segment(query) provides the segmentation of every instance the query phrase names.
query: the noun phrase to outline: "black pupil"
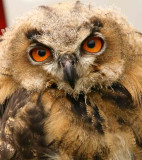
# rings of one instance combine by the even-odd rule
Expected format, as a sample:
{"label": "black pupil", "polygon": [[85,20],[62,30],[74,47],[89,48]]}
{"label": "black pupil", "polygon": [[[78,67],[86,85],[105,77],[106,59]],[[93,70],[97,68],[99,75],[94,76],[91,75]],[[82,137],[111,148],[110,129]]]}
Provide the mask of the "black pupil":
{"label": "black pupil", "polygon": [[40,50],[38,50],[38,54],[40,57],[44,57],[46,53],[46,51],[42,49]]}
{"label": "black pupil", "polygon": [[95,46],[95,41],[94,40],[90,40],[89,42],[88,40],[87,46],[90,48],[94,48]]}

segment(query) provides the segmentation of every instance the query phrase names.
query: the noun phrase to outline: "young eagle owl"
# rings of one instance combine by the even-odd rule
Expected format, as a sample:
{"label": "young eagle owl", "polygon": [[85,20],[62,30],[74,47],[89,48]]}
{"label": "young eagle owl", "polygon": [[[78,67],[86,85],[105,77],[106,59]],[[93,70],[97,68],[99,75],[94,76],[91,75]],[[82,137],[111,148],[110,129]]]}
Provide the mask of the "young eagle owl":
{"label": "young eagle owl", "polygon": [[0,117],[1,121],[0,136],[0,160],[101,160],[138,160],[142,159],[142,59],[142,35],[129,25],[125,19],[112,10],[98,9],[83,4],[78,1],[76,2],[65,2],[50,6],[40,6],[16,22],[14,26],[8,29],[0,39]]}

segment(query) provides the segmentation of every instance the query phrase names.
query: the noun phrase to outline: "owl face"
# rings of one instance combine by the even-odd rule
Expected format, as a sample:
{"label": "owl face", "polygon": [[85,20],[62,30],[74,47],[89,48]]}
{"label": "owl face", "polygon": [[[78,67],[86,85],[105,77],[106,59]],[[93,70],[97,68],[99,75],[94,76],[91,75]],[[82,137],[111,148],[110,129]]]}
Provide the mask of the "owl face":
{"label": "owl face", "polygon": [[[41,6],[34,10],[15,24],[15,26],[5,33],[5,38],[9,36],[9,45],[5,47],[2,56],[10,70],[12,77],[19,85],[30,91],[36,90],[40,91],[49,87],[55,86],[64,91],[73,94],[79,94],[80,92],[87,93],[93,88],[98,87],[106,87],[117,81],[120,77],[124,69],[123,46],[125,45],[121,36],[124,32],[119,28],[126,27],[116,22],[118,18],[114,12],[106,11],[108,10],[95,9],[89,6],[85,6],[79,2],[73,3],[66,3],[68,2],[50,6]],[[125,20],[119,18],[121,22]]]}

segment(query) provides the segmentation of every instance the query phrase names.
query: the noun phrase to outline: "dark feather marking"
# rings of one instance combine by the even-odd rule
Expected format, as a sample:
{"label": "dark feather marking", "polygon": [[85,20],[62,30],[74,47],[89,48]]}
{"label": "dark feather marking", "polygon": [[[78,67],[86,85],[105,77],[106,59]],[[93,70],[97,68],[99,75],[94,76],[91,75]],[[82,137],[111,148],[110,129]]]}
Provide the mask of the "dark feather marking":
{"label": "dark feather marking", "polygon": [[51,86],[51,88],[56,89],[58,88],[57,84],[53,83]]}
{"label": "dark feather marking", "polygon": [[93,158],[93,160],[102,160],[101,156],[97,153],[96,153]]}
{"label": "dark feather marking", "polygon": [[138,138],[136,134],[136,133],[132,127],[132,129],[136,142],[137,146],[141,148],[142,148],[142,136]]}
{"label": "dark feather marking", "polygon": [[86,160],[88,158],[85,156],[88,156],[84,153],[86,152],[79,153],[81,152],[79,152],[81,147],[83,146],[81,145],[85,142],[81,142],[83,143],[79,145],[81,146],[78,146],[78,148],[73,152],[72,156],[74,160]]}
{"label": "dark feather marking", "polygon": [[74,152],[73,151],[72,157],[75,157],[72,159],[77,160],[78,160],[82,159],[83,160],[83,159],[82,154],[78,156],[78,153],[81,147],[80,145]]}
{"label": "dark feather marking", "polygon": [[93,106],[94,116],[96,120],[96,124],[95,122],[94,126],[97,130],[99,132],[97,133],[104,134],[103,127],[102,129],[102,124],[100,124],[104,122],[104,119],[100,116],[98,108],[96,104],[95,104],[94,108]]}
{"label": "dark feather marking", "polygon": [[85,98],[84,99],[84,94],[80,94],[78,98],[79,99],[74,99],[72,96],[68,95],[67,96],[67,97],[71,103],[72,105],[71,109],[74,114],[80,117],[83,117],[83,119],[85,122],[90,124],[91,122],[92,124],[92,119],[91,121],[90,117],[88,117],[86,109]]}
{"label": "dark feather marking", "polygon": [[90,20],[93,25],[93,26],[92,32],[100,31],[100,30],[103,26],[102,21],[101,23],[101,19],[100,21],[97,17],[92,17]]}
{"label": "dark feather marking", "polygon": [[87,97],[86,104],[89,106],[91,106],[91,104],[88,98]]}
{"label": "dark feather marking", "polygon": [[125,123],[125,122],[120,116],[117,120],[117,121],[120,125],[124,125]]}
{"label": "dark feather marking", "polygon": [[25,34],[28,39],[31,39],[35,37],[33,36],[39,36],[43,33],[42,32],[41,30],[37,30],[35,27],[35,29],[31,29],[26,32]]}
{"label": "dark feather marking", "polygon": [[51,13],[52,9],[52,8],[48,6],[43,5],[38,7],[47,11],[50,11]]}
{"label": "dark feather marking", "polygon": [[110,94],[111,97],[108,96],[108,99],[112,99],[119,108],[124,109],[132,109],[135,107],[131,104],[134,102],[128,100],[128,97],[116,96],[118,97],[111,95]]}
{"label": "dark feather marking", "polygon": [[21,153],[23,157],[23,159],[33,159],[34,157],[34,155],[32,151],[32,148],[27,148],[29,149],[23,149],[21,152]]}
{"label": "dark feather marking", "polygon": [[0,104],[0,117],[1,119],[4,113],[10,98],[6,98],[6,99],[3,104]]}
{"label": "dark feather marking", "polygon": [[75,156],[74,154],[73,160],[87,160],[87,157],[83,154],[78,155],[80,156]]}
{"label": "dark feather marking", "polygon": [[94,126],[98,132],[98,133],[103,134],[104,134],[104,133],[101,123],[97,122],[98,123],[94,124]]}
{"label": "dark feather marking", "polygon": [[69,99],[70,103],[71,101],[72,107],[71,108],[73,113],[75,113],[75,115],[82,116],[82,114],[85,115],[83,114],[87,114],[86,109],[84,98],[84,95],[79,95],[79,98],[77,100],[72,97],[73,96],[67,95],[67,99]]}
{"label": "dark feather marking", "polygon": [[112,87],[108,89],[110,89],[113,88],[115,92],[119,92],[123,94],[123,95],[127,95],[126,96],[131,98],[131,95],[126,88],[119,83],[115,83],[111,86]]}
{"label": "dark feather marking", "polygon": [[97,106],[96,105],[93,107],[94,113],[94,117],[95,117],[97,121],[102,122],[104,122],[104,119],[100,116],[99,111]]}
{"label": "dark feather marking", "polygon": [[16,131],[16,133],[14,135],[15,139],[16,139],[19,145],[19,146],[23,147],[27,146],[32,145],[31,139],[32,140],[33,139],[32,134],[29,129],[30,128],[25,128],[27,127],[20,129],[20,131]]}
{"label": "dark feather marking", "polygon": [[55,144],[57,142],[55,140],[51,141],[48,145],[45,145],[49,148]]}
{"label": "dark feather marking", "polygon": [[42,123],[38,123],[36,124],[30,125],[30,129],[34,132],[38,133],[36,134],[44,135],[43,127],[43,123],[41,122]]}
{"label": "dark feather marking", "polygon": [[137,145],[142,148],[142,136],[139,141],[138,139],[135,135],[136,143]]}
{"label": "dark feather marking", "polygon": [[[127,90],[127,89],[122,86],[121,84],[117,83],[118,84],[113,84],[109,89],[108,87],[108,91],[102,92],[102,98],[106,99],[112,102],[117,105],[120,109],[133,109],[134,107],[131,95],[130,94]],[[113,92],[112,90],[113,88]]]}
{"label": "dark feather marking", "polygon": [[48,147],[48,145],[45,139],[45,135],[41,135],[39,139],[38,140],[37,144],[42,147]]}
{"label": "dark feather marking", "polygon": [[0,72],[0,73],[2,76],[11,77],[12,75],[6,73]]}
{"label": "dark feather marking", "polygon": [[98,19],[95,19],[93,22],[94,27],[100,28],[104,27],[103,26],[102,22]]}
{"label": "dark feather marking", "polygon": [[79,11],[81,7],[81,2],[80,1],[76,1],[75,6],[74,7],[75,11]]}
{"label": "dark feather marking", "polygon": [[4,41],[2,40],[4,39],[0,38],[0,42]]}
{"label": "dark feather marking", "polygon": [[68,135],[69,130],[69,128],[63,135],[60,140],[60,141],[57,142],[58,147],[60,148],[60,147],[64,141],[64,138],[65,140],[67,133]]}
{"label": "dark feather marking", "polygon": [[85,117],[85,122],[91,124],[92,122],[92,118],[91,117],[87,117],[86,119]]}
{"label": "dark feather marking", "polygon": [[141,37],[142,35],[142,33],[137,31],[136,33],[140,35]]}

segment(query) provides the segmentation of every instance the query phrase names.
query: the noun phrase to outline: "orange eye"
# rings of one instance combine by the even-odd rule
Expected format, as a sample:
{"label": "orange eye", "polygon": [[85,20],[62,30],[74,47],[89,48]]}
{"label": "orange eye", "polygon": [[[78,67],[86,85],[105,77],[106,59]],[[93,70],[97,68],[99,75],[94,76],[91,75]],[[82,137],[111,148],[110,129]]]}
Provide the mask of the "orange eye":
{"label": "orange eye", "polygon": [[83,47],[82,45],[83,50],[84,50],[90,53],[96,53],[100,51],[102,49],[103,45],[103,40],[99,37],[90,37],[83,42]]}
{"label": "orange eye", "polygon": [[33,60],[37,62],[41,62],[45,60],[49,57],[51,53],[49,49],[48,51],[48,49],[43,47],[38,47],[40,48],[34,48],[31,52],[30,54]]}

